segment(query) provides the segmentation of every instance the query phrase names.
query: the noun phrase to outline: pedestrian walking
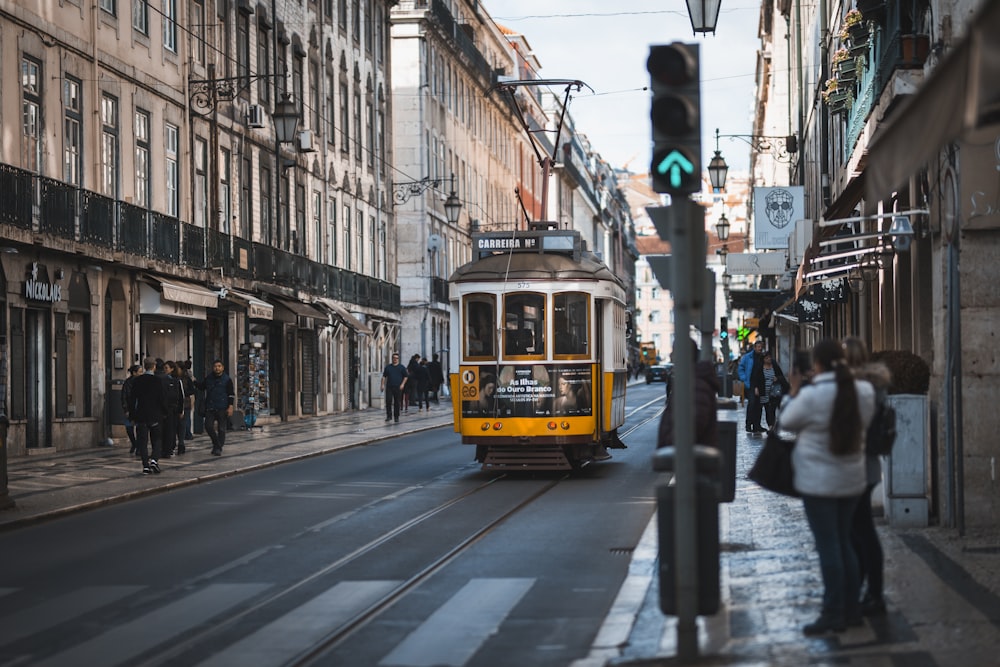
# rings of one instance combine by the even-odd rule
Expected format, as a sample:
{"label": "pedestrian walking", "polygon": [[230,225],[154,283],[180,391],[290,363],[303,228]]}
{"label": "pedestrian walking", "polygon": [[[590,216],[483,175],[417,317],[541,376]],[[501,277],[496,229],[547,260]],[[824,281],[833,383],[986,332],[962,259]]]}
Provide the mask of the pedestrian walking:
{"label": "pedestrian walking", "polygon": [[421,358],[417,368],[417,392],[422,402],[425,411],[429,411],[430,403],[430,373],[428,367],[428,362],[426,358]]}
{"label": "pedestrian walking", "polygon": [[[184,419],[185,409],[188,402],[188,395],[185,390],[183,369],[180,362],[166,361],[165,368],[167,373],[176,385],[176,390],[168,387],[168,408],[176,409],[176,412],[169,412],[173,417],[172,423],[173,433],[171,444],[172,453],[181,454],[186,453],[185,440],[185,428]],[[179,399],[176,407],[172,406],[172,400]]]}
{"label": "pedestrian walking", "polygon": [[430,395],[435,404],[439,404],[440,391],[445,379],[443,373],[442,365],[439,359],[439,354],[432,354],[432,359],[427,365],[428,371],[430,375]]}
{"label": "pedestrian walking", "polygon": [[792,397],[783,408],[780,415],[781,428],[798,433],[792,455],[795,488],[802,497],[805,514],[817,550],[824,589],[821,613],[815,621],[804,626],[802,631],[808,636],[844,631],[847,626],[861,625],[858,562],[851,540],[851,528],[857,506],[866,487],[865,466],[863,447],[865,430],[875,411],[875,390],[869,382],[855,379],[844,359],[843,349],[839,341],[824,338],[813,349],[814,376],[808,384],[803,385],[801,375],[795,371],[790,379]]}
{"label": "pedestrian walking", "polygon": [[[788,384],[783,372],[769,351],[762,353],[761,365],[755,365],[750,380],[751,392],[759,403],[765,415],[769,429],[774,427],[776,411],[782,396],[788,393]],[[757,426],[760,427],[760,421],[758,417]]]}
{"label": "pedestrian walking", "polygon": [[157,360],[156,371],[155,375],[163,382],[166,411],[161,426],[162,443],[161,448],[162,458],[171,458],[176,448],[178,425],[183,413],[183,394],[180,380],[174,373],[175,366],[173,361],[163,361]]}
{"label": "pedestrian walking", "polygon": [[[191,360],[189,359],[179,364],[182,373],[181,377],[185,400],[184,404],[183,427],[183,437],[185,441],[194,439],[192,419],[195,407],[195,395],[196,389],[191,371]],[[185,447],[179,447],[179,452],[183,453]]]}
{"label": "pedestrian walking", "polygon": [[420,354],[414,354],[410,359],[407,366],[408,380],[407,386],[410,388],[407,393],[409,398],[408,405],[415,406],[418,411],[421,409],[423,396],[419,393],[420,367]]}
{"label": "pedestrian walking", "polygon": [[133,406],[131,393],[135,378],[143,374],[143,370],[142,366],[136,364],[129,367],[126,378],[123,383],[122,386],[120,399],[124,417],[124,424],[130,443],[130,455],[137,455],[136,436],[135,425],[130,416]]}
{"label": "pedestrian walking", "polygon": [[215,456],[221,456],[226,438],[228,420],[233,414],[235,399],[235,393],[233,381],[226,372],[222,360],[216,359],[213,363],[212,372],[205,377],[203,381],[195,383],[196,387],[205,391],[204,406],[204,427],[212,442],[211,454]]}
{"label": "pedestrian walking", "polygon": [[[856,551],[859,565],[859,581],[864,593],[861,599],[861,610],[863,615],[880,615],[886,612],[883,592],[884,576],[884,555],[872,514],[871,498],[874,488],[882,480],[881,458],[865,449],[866,486],[854,514],[851,531],[852,543]],[[869,361],[867,346],[859,337],[849,337],[843,340],[845,358],[855,377],[870,382],[876,391],[876,402],[884,400],[891,382],[891,374],[886,364]]]}
{"label": "pedestrian walking", "polygon": [[386,416],[385,422],[398,422],[402,403],[403,393],[408,380],[407,369],[400,363],[400,354],[394,353],[391,358],[391,362],[383,371],[381,383],[381,391],[385,392]]}
{"label": "pedestrian walking", "polygon": [[147,356],[143,362],[143,373],[134,379],[130,392],[130,417],[135,424],[136,432],[136,447],[142,461],[142,474],[147,475],[153,473],[160,473],[159,460],[161,456],[162,437],[161,425],[166,413],[166,400],[163,381],[154,374],[157,365],[155,359]]}

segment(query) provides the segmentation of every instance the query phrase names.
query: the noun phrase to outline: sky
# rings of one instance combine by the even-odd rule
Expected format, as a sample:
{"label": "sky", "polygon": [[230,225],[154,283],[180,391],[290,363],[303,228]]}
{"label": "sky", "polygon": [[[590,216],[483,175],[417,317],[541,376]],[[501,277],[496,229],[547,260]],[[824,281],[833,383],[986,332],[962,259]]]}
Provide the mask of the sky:
{"label": "sky", "polygon": [[[569,108],[578,132],[588,135],[593,149],[614,167],[626,167],[634,173],[647,173],[650,160],[649,75],[645,67],[650,45],[677,41],[700,44],[703,169],[714,154],[716,127],[722,135],[751,134],[760,5],[753,0],[729,0],[723,2],[715,35],[693,36],[685,4],[679,0],[485,0],[481,2],[496,22],[523,35],[541,65],[540,78],[581,80],[593,89],[574,93]],[[732,172],[747,172],[749,167],[749,145],[738,139],[720,138],[719,147]]]}

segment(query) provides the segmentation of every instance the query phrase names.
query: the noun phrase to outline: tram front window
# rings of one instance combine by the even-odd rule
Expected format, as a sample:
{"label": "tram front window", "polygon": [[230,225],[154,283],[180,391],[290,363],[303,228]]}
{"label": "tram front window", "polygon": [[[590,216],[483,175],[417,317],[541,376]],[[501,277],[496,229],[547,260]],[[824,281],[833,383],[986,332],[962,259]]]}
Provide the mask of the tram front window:
{"label": "tram front window", "polygon": [[466,298],[465,307],[466,329],[466,357],[494,357],[495,319],[495,303],[493,295],[471,295]]}
{"label": "tram front window", "polygon": [[504,352],[506,356],[545,355],[544,316],[545,297],[541,294],[525,293],[509,294],[504,296],[504,313],[505,329]]}
{"label": "tram front window", "polygon": [[588,354],[588,318],[589,296],[583,293],[559,293],[554,296],[554,350],[556,355],[578,356]]}

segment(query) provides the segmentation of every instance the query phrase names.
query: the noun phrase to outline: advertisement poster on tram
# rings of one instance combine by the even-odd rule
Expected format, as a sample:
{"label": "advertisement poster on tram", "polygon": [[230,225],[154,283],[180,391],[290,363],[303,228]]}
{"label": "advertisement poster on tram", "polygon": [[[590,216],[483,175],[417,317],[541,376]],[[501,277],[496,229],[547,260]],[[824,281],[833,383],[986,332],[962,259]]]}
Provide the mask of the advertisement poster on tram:
{"label": "advertisement poster on tram", "polygon": [[462,417],[537,417],[560,416],[588,416],[592,414],[591,368],[590,364],[576,365],[559,365],[531,364],[470,367],[462,369]]}

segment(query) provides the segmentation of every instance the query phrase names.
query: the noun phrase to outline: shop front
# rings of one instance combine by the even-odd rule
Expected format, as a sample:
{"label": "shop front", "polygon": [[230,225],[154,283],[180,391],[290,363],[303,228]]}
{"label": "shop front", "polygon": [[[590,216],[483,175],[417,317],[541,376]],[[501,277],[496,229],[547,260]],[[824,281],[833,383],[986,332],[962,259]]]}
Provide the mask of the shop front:
{"label": "shop front", "polygon": [[328,315],[314,306],[289,297],[268,295],[268,299],[274,304],[274,318],[270,327],[268,364],[270,383],[271,415],[279,415],[283,421],[293,417],[317,414],[318,376],[318,340],[317,329],[327,326],[329,320]]}
{"label": "shop front", "polygon": [[[179,361],[193,360],[192,370],[197,378],[204,374],[205,357],[214,358],[225,349],[225,313],[208,318],[208,310],[219,308],[219,296],[217,292],[196,284],[148,276],[144,276],[139,283],[140,313],[140,356]],[[200,359],[194,358],[196,347],[206,354]],[[202,338],[196,346],[196,338]]]}

